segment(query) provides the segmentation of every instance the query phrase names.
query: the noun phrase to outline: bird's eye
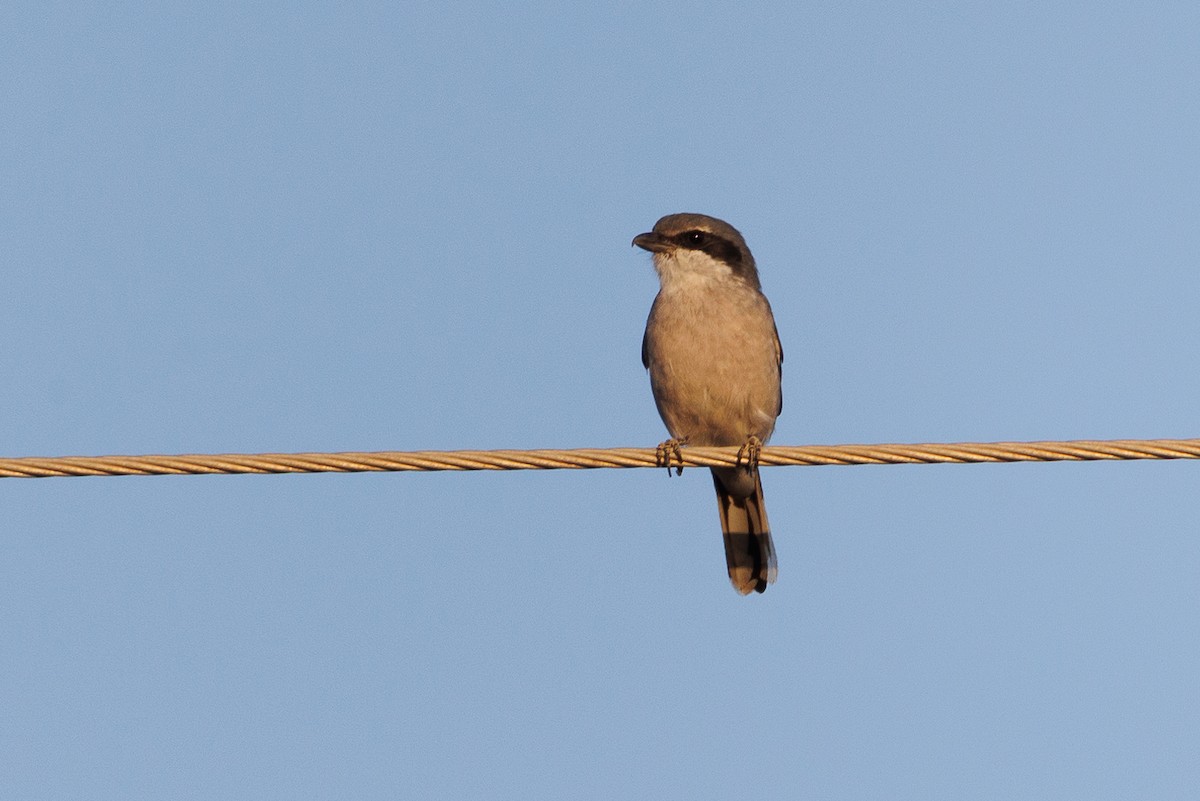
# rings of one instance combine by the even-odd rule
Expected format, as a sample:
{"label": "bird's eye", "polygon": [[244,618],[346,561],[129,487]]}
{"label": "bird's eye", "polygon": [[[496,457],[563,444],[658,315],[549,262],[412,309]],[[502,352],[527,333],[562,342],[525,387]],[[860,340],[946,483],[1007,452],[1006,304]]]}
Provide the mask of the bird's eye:
{"label": "bird's eye", "polygon": [[688,245],[696,247],[700,246],[705,242],[706,236],[703,231],[695,230],[684,233],[684,240]]}

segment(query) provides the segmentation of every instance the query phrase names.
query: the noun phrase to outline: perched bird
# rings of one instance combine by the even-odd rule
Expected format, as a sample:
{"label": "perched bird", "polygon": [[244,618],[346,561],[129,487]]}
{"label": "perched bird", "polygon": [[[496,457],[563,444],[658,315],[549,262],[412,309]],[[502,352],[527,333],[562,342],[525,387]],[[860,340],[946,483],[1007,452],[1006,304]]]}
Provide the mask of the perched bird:
{"label": "perched bird", "polygon": [[648,318],[642,346],[642,360],[649,373],[653,395],[660,415],[672,438],[660,446],[660,453],[675,451],[680,445],[743,446],[736,468],[712,468],[724,539],[729,579],[738,593],[763,592],[777,577],[777,562],[766,514],[757,462],[758,449],[769,439],[782,408],[781,373],[783,354],[770,305],[762,293],[755,262],[741,234],[724,221],[700,214],[672,214],[659,219],[651,231],[634,237],[633,244],[650,252],[661,284]]}

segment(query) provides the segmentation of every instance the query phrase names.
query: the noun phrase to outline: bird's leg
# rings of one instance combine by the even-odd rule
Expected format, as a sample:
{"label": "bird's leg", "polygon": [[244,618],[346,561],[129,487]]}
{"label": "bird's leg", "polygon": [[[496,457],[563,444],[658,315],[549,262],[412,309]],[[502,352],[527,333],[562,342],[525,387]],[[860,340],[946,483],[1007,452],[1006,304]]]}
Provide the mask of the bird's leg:
{"label": "bird's leg", "polygon": [[739,449],[735,463],[735,467],[742,467],[744,459],[745,465],[748,470],[753,470],[757,468],[761,451],[763,445],[762,440],[751,433],[743,445]]}
{"label": "bird's leg", "polygon": [[680,447],[686,443],[687,437],[669,439],[659,444],[656,449],[656,466],[661,467],[666,467],[669,476],[671,472],[671,464],[672,458],[676,463],[676,476],[681,475],[683,468],[683,459]]}

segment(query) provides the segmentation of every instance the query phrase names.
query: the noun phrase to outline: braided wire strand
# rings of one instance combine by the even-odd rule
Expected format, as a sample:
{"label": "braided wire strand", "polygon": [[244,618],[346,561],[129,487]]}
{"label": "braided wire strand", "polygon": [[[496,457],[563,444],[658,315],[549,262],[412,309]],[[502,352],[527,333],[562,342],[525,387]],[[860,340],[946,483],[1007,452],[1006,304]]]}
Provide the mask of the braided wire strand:
{"label": "braided wire strand", "polygon": [[[442,471],[661,467],[654,448],[588,448],[572,449],[342,452],[338,453],[294,453],[41,457],[0,458],[0,477],[53,477],[150,475],[257,474],[343,472]],[[983,443],[774,446],[762,448],[758,462],[764,466],[795,466],[1121,460],[1200,458],[1200,439],[1155,439],[1151,440],[1093,440]],[[683,447],[672,463],[687,467],[728,466],[738,464],[738,447]]]}

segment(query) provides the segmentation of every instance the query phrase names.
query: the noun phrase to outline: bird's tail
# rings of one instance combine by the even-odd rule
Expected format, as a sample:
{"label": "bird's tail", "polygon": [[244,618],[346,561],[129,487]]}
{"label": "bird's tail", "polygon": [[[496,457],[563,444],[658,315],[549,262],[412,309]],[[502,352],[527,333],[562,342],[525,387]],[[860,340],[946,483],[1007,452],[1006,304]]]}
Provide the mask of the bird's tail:
{"label": "bird's tail", "polygon": [[730,581],[736,590],[744,595],[754,591],[761,593],[777,578],[777,561],[766,513],[760,476],[757,469],[752,471],[753,484],[745,468],[712,470],[717,495]]}

